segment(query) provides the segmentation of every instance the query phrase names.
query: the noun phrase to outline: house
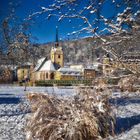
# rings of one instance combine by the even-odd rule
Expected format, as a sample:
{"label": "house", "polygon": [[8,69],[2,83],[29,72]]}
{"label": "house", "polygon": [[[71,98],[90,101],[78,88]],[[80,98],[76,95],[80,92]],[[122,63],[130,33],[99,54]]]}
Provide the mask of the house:
{"label": "house", "polygon": [[83,76],[82,75],[81,71],[79,70],[68,67],[63,67],[59,69],[58,69],[55,74],[55,79],[58,80],[78,80],[82,79]]}
{"label": "house", "polygon": [[84,71],[84,79],[89,80],[90,80],[96,77],[96,72],[95,68],[91,67],[87,67],[89,68],[85,68]]}
{"label": "house", "polygon": [[30,80],[31,78],[31,72],[33,69],[33,65],[31,63],[27,63],[25,64],[24,64],[20,66],[17,67],[17,78],[18,82],[21,82],[25,80],[25,79],[28,80],[26,79]]}
{"label": "house", "polygon": [[[133,72],[134,73],[139,73],[140,69],[140,53],[138,52],[127,52],[127,53],[122,55],[121,60],[121,61],[116,60],[112,60],[109,56],[108,53],[105,57],[104,55],[103,62],[103,74],[106,76],[111,75],[115,70],[116,72],[117,70],[119,74],[119,72],[121,69],[121,71],[120,73],[125,73],[123,72],[121,72],[124,71],[124,67],[125,68],[125,72],[129,73],[130,73],[129,71]],[[118,70],[119,67],[120,70],[119,71]]]}
{"label": "house", "polygon": [[112,63],[112,61],[109,55],[110,54],[108,54],[104,56],[103,59],[103,74],[106,76],[110,75],[113,71],[114,69]]}

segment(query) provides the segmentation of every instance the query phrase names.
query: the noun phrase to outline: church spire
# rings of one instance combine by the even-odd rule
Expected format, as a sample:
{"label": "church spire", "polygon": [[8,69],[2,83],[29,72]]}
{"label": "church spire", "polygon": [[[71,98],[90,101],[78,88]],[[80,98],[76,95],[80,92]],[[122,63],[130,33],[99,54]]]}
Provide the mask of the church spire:
{"label": "church spire", "polygon": [[57,68],[63,67],[64,65],[64,56],[63,51],[61,46],[60,48],[58,37],[58,28],[56,25],[56,37],[55,44],[54,45],[56,46],[52,47],[50,55],[52,56],[50,57],[52,62],[54,63]]}
{"label": "church spire", "polygon": [[56,26],[56,38],[55,43],[55,47],[58,47],[59,45],[58,32],[58,26]]}

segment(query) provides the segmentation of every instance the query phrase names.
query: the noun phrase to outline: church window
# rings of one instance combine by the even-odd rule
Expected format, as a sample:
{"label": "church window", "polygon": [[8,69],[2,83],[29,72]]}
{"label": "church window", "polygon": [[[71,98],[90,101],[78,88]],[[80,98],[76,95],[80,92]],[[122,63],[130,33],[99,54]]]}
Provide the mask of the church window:
{"label": "church window", "polygon": [[58,55],[58,59],[59,58],[62,56]]}
{"label": "church window", "polygon": [[54,73],[51,73],[50,75],[50,79],[54,79]]}
{"label": "church window", "polygon": [[48,80],[48,73],[46,73],[46,77]]}

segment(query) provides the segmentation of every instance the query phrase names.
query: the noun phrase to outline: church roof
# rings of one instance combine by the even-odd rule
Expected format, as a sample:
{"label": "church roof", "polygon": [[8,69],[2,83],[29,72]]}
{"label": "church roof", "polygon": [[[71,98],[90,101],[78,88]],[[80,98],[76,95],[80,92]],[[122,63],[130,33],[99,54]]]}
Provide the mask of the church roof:
{"label": "church roof", "polygon": [[42,66],[39,71],[56,71],[55,67],[54,66],[54,65],[51,60],[47,60],[49,61],[45,61],[45,62]]}
{"label": "church roof", "polygon": [[51,60],[47,60],[47,58],[43,58],[39,59],[35,68],[34,71],[55,71],[56,70],[54,65]]}
{"label": "church roof", "polygon": [[37,61],[37,64],[35,68],[34,67],[34,71],[38,71],[38,70],[45,59],[45,57],[42,58]]}

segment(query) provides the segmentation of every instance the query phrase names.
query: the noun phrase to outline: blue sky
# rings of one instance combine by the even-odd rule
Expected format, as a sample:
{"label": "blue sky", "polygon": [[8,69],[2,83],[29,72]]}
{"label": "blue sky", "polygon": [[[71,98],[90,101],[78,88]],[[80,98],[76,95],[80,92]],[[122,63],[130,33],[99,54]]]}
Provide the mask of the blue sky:
{"label": "blue sky", "polygon": [[[52,42],[55,41],[55,27],[58,26],[59,28],[59,38],[61,38],[64,40],[69,39],[69,37],[67,35],[67,34],[79,29],[81,28],[79,26],[82,22],[80,20],[74,19],[71,20],[71,23],[69,23],[69,19],[66,19],[60,22],[57,21],[59,20],[55,17],[51,17],[50,20],[47,20],[47,14],[42,14],[44,15],[41,15],[34,17],[32,21],[27,21],[31,24],[29,27],[28,31],[30,31],[31,35],[36,38],[38,39],[36,40],[31,39],[33,42],[40,43]],[[12,2],[13,4],[14,5],[18,3],[20,3],[18,5],[15,9],[15,13],[17,17],[22,21],[20,22],[25,22],[25,20],[28,16],[28,15],[38,11],[41,11],[41,7],[47,7],[52,3],[55,1],[51,0],[7,0],[0,0],[0,22],[2,22],[2,20],[10,14],[10,7],[9,3]],[[126,5],[122,5],[121,8],[116,9],[110,0],[110,2],[105,3],[103,7],[102,8],[102,14],[107,17],[111,17],[115,15],[118,12],[122,12],[125,6]],[[86,6],[88,1],[90,0],[80,0],[83,1],[79,4],[78,9],[79,10]],[[83,33],[79,35],[81,36],[79,37],[84,37],[92,34]],[[90,20],[92,20],[96,17],[94,16],[89,16]],[[104,28],[104,24],[100,24],[100,28]],[[85,14],[87,14],[86,11]],[[122,0],[117,0],[120,1]],[[94,0],[96,1],[98,0]]]}

